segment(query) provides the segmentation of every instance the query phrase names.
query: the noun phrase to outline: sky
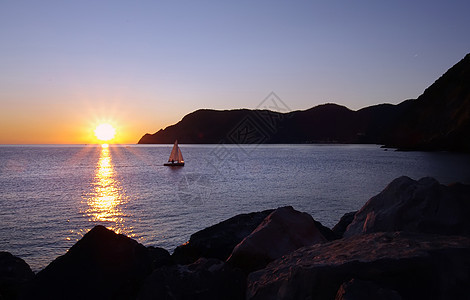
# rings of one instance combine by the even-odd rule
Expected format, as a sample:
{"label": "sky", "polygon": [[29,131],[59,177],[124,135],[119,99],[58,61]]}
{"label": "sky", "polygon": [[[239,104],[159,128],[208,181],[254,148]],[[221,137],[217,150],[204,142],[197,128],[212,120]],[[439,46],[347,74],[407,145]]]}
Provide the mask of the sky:
{"label": "sky", "polygon": [[116,128],[115,143],[136,143],[143,134],[155,132],[179,121],[185,115],[200,108],[221,109],[256,108],[272,91],[292,110],[303,110],[325,103],[338,103],[354,110],[380,103],[399,103],[407,99],[416,98],[432,83],[470,51],[470,41],[468,37],[470,1],[361,1],[252,1],[120,1],[47,1],[0,0],[0,144],[82,144],[97,143],[93,130],[101,123],[109,123]]}

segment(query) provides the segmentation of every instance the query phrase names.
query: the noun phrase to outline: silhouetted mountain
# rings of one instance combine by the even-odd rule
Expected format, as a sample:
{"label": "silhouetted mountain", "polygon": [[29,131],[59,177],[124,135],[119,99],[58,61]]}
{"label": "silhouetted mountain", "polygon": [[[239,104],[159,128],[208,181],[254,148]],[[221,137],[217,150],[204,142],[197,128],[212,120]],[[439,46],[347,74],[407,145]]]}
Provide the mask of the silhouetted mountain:
{"label": "silhouetted mountain", "polygon": [[396,126],[386,143],[392,146],[407,149],[438,150],[461,151],[470,152],[470,54],[467,54],[464,58],[450,69],[433,84],[425,90],[423,94],[413,101],[401,118],[397,119]]}
{"label": "silhouetted mountain", "polygon": [[243,144],[266,143],[378,143],[386,138],[383,137],[385,131],[389,131],[396,113],[403,104],[397,105],[385,104],[369,107],[356,112],[336,104],[324,104],[304,111],[296,111],[284,114],[266,110],[250,110],[246,109],[221,111],[211,110],[198,110],[185,116],[181,121],[154,134],[147,134],[142,137],[138,144],[154,143],[159,144],[173,143],[176,138],[181,143],[195,144],[204,143],[238,143]]}
{"label": "silhouetted mountain", "polygon": [[403,149],[470,151],[470,88],[470,53],[450,69],[432,85],[416,100],[407,100],[397,105],[387,104],[380,104],[353,111],[343,106],[329,103],[317,106],[307,110],[282,113],[265,110],[253,110],[243,109],[218,111],[205,109],[196,111],[187,115],[178,123],[152,134],[146,134],[140,139],[139,144],[146,144],[150,143],[163,144],[173,143],[176,138],[181,143],[236,143],[245,144],[268,143],[375,143]]}
{"label": "silhouetted mountain", "polygon": [[139,144],[162,144],[173,143],[176,139],[183,144],[210,144],[222,142],[229,143],[236,143],[227,139],[227,135],[241,122],[245,119],[255,117],[259,111],[255,111],[246,109],[230,110],[219,111],[215,110],[201,109],[186,115],[181,121],[174,125],[169,126],[163,130],[160,130],[154,134],[146,134],[140,139]]}

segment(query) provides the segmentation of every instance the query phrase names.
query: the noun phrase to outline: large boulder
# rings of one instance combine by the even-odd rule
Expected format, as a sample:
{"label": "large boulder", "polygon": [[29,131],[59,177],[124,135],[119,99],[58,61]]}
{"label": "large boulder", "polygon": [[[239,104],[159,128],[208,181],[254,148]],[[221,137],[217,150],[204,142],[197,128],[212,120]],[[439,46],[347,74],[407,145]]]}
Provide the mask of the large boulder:
{"label": "large boulder", "polygon": [[416,181],[404,176],[394,180],[380,193],[369,200],[355,215],[354,219],[344,234],[345,237],[361,234],[376,232],[397,231],[408,231],[428,233],[451,234],[459,234],[470,235],[470,185],[456,184],[448,186],[441,185],[435,179],[428,177]]}
{"label": "large boulder", "polygon": [[0,251],[0,299],[16,299],[18,296],[24,285],[34,277],[34,274],[29,265],[22,259],[18,257],[12,255],[11,253],[7,252]]}
{"label": "large boulder", "polygon": [[188,242],[176,248],[172,256],[175,261],[180,264],[188,264],[194,262],[201,257],[212,258],[216,258],[225,261],[230,255],[234,247],[253,231],[273,210],[272,209],[263,211],[237,215],[231,218],[192,234]]}
{"label": "large boulder", "polygon": [[212,299],[216,300],[221,299],[244,299],[246,286],[246,277],[241,271],[234,268],[220,260],[212,258],[211,259],[201,258],[194,263],[187,265],[181,265],[165,266],[155,270],[146,280],[137,299],[195,299],[208,300]]}
{"label": "large boulder", "polygon": [[271,263],[264,269],[249,274],[247,285],[247,299],[334,299],[342,284],[355,277],[386,290],[389,295],[397,293],[404,299],[461,299],[468,298],[468,286],[470,286],[470,237],[446,236],[405,232],[397,233],[380,233],[366,234],[301,248]]}
{"label": "large boulder", "polygon": [[227,262],[242,269],[248,273],[255,270],[263,268],[270,262],[301,247],[311,245],[318,243],[325,242],[326,238],[322,235],[316,226],[313,218],[308,214],[294,210],[291,206],[278,208],[273,212],[248,236],[235,247]]}
{"label": "large boulder", "polygon": [[27,292],[25,298],[54,299],[127,299],[135,297],[141,283],[151,272],[152,259],[147,248],[130,238],[107,229],[102,226],[96,226],[91,230],[64,255],[57,258],[43,270],[39,272]]}

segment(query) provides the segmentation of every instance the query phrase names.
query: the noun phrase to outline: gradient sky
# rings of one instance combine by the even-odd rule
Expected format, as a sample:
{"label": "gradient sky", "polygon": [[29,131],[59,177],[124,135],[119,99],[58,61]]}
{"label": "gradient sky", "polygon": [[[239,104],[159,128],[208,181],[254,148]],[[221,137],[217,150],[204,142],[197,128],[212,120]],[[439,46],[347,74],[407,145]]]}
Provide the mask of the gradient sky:
{"label": "gradient sky", "polygon": [[188,113],[200,108],[227,109],[256,107],[273,90],[292,110],[305,109],[327,102],[334,102],[355,109],[379,103],[398,103],[406,99],[417,97],[444,72],[470,52],[470,1],[231,1],[67,1],[42,1],[0,0],[0,144],[29,143],[96,143],[92,132],[100,122],[109,122],[117,128],[116,143],[136,143],[144,133],[151,133],[175,123]]}

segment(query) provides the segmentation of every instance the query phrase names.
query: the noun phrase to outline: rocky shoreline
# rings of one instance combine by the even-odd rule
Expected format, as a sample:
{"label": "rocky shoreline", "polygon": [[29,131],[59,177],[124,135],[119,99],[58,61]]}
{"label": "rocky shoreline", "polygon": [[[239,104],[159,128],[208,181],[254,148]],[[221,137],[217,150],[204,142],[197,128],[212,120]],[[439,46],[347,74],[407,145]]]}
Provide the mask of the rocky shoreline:
{"label": "rocky shoreline", "polygon": [[333,229],[326,228],[306,213],[300,212],[288,206],[264,211],[238,215],[193,234],[188,242],[176,248],[172,255],[165,249],[145,246],[130,238],[99,226],[93,228],[65,254],[57,258],[44,269],[35,275],[23,260],[6,252],[0,252],[0,299],[425,299],[469,299],[470,272],[470,185],[456,184],[446,186],[429,177],[416,181],[406,177],[400,177],[391,182],[383,191],[369,200],[359,211],[346,214]]}

